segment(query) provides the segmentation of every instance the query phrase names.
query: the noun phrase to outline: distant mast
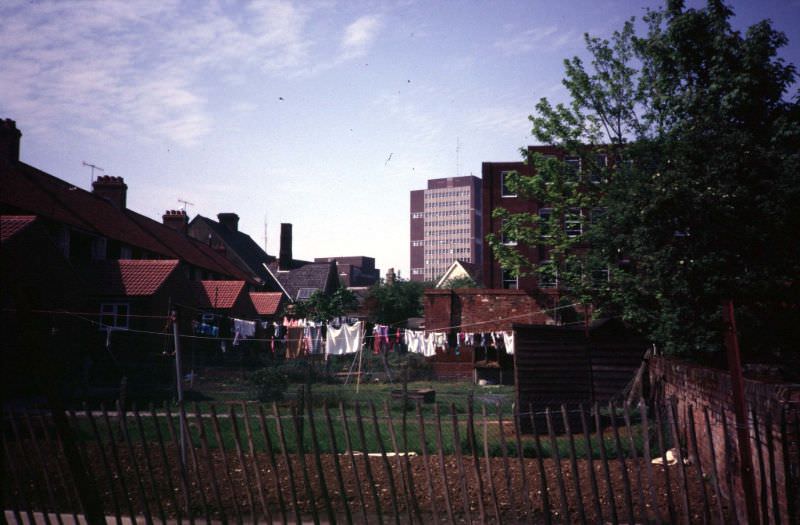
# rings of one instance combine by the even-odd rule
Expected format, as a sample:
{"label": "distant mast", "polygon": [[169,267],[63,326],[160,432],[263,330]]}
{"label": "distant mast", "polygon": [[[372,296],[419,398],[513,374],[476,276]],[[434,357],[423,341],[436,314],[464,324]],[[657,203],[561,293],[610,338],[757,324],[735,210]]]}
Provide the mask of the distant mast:
{"label": "distant mast", "polygon": [[460,137],[457,137],[456,154],[456,177],[460,176]]}

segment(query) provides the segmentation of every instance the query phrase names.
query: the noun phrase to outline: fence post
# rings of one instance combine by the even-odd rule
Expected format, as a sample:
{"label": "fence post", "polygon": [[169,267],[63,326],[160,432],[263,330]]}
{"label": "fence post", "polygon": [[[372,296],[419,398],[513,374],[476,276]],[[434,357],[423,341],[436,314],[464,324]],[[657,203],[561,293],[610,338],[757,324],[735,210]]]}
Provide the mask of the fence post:
{"label": "fence post", "polygon": [[743,489],[748,523],[758,523],[757,505],[755,499],[755,482],[750,444],[744,393],[744,382],[742,373],[740,352],[735,319],[734,306],[732,300],[726,300],[723,305],[723,319],[726,325],[725,336],[725,343],[730,374],[736,421],[737,436]]}

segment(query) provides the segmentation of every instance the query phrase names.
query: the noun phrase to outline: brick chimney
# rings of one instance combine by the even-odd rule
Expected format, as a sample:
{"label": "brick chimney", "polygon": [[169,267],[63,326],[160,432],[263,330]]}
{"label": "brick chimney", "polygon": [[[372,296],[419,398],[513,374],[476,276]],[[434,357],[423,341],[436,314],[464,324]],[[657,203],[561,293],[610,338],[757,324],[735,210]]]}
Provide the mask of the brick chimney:
{"label": "brick chimney", "polygon": [[15,120],[7,119],[0,119],[0,160],[10,162],[14,162],[19,161],[19,157],[21,133],[17,128]]}
{"label": "brick chimney", "polygon": [[92,183],[93,193],[103,198],[111,203],[117,209],[126,209],[126,199],[127,187],[122,177],[108,176],[100,176]]}
{"label": "brick chimney", "polygon": [[219,223],[231,231],[238,231],[238,227],[239,217],[236,213],[220,213],[217,215]]}
{"label": "brick chimney", "polygon": [[293,256],[292,255],[292,223],[281,223],[280,245],[279,252],[279,271],[287,271],[291,269]]}
{"label": "brick chimney", "polygon": [[187,231],[188,221],[188,217],[185,210],[167,210],[162,217],[163,224],[175,230],[185,234]]}

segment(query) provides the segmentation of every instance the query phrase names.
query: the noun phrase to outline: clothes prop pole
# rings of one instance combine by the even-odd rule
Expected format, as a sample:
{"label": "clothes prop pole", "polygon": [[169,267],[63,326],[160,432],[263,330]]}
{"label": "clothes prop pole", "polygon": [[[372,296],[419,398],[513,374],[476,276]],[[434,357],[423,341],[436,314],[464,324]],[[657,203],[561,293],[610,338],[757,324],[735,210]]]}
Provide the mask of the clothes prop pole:
{"label": "clothes prop pole", "polygon": [[[178,405],[181,410],[183,409],[183,397],[182,378],[180,346],[180,342],[178,330],[177,314],[177,310],[172,310],[172,322],[175,351],[175,360],[176,378]],[[186,432],[184,418],[179,418],[180,428],[179,430],[180,434],[181,470],[185,470],[186,460],[186,447],[185,440]]]}

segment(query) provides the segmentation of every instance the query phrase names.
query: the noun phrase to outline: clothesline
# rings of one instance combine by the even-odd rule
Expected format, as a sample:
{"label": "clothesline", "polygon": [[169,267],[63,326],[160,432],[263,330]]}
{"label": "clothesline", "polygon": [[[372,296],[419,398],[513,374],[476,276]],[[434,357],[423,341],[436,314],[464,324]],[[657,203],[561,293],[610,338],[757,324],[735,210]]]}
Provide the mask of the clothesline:
{"label": "clothesline", "polygon": [[[433,329],[424,329],[426,333],[434,333],[501,322],[528,317],[539,314],[558,311],[580,305],[577,303],[572,303],[572,304],[538,310],[512,316],[470,323],[440,327]],[[42,313],[68,315],[79,316],[83,315],[102,316],[102,313],[74,311],[66,310],[31,310],[32,313]],[[241,319],[221,314],[205,312],[199,309],[186,306],[181,306],[197,311],[197,312],[224,318],[232,321]],[[132,314],[128,314],[128,317],[141,318],[172,319],[172,316],[140,315]],[[200,339],[221,339],[217,337],[193,336],[184,334],[180,337],[190,337]],[[162,336],[162,332],[152,332],[130,329],[126,329],[127,331],[143,333],[154,333]],[[250,340],[269,341],[272,339],[251,339]],[[7,308],[2,311],[18,311],[15,309],[11,309]],[[95,324],[101,325],[95,321],[91,321]]]}

